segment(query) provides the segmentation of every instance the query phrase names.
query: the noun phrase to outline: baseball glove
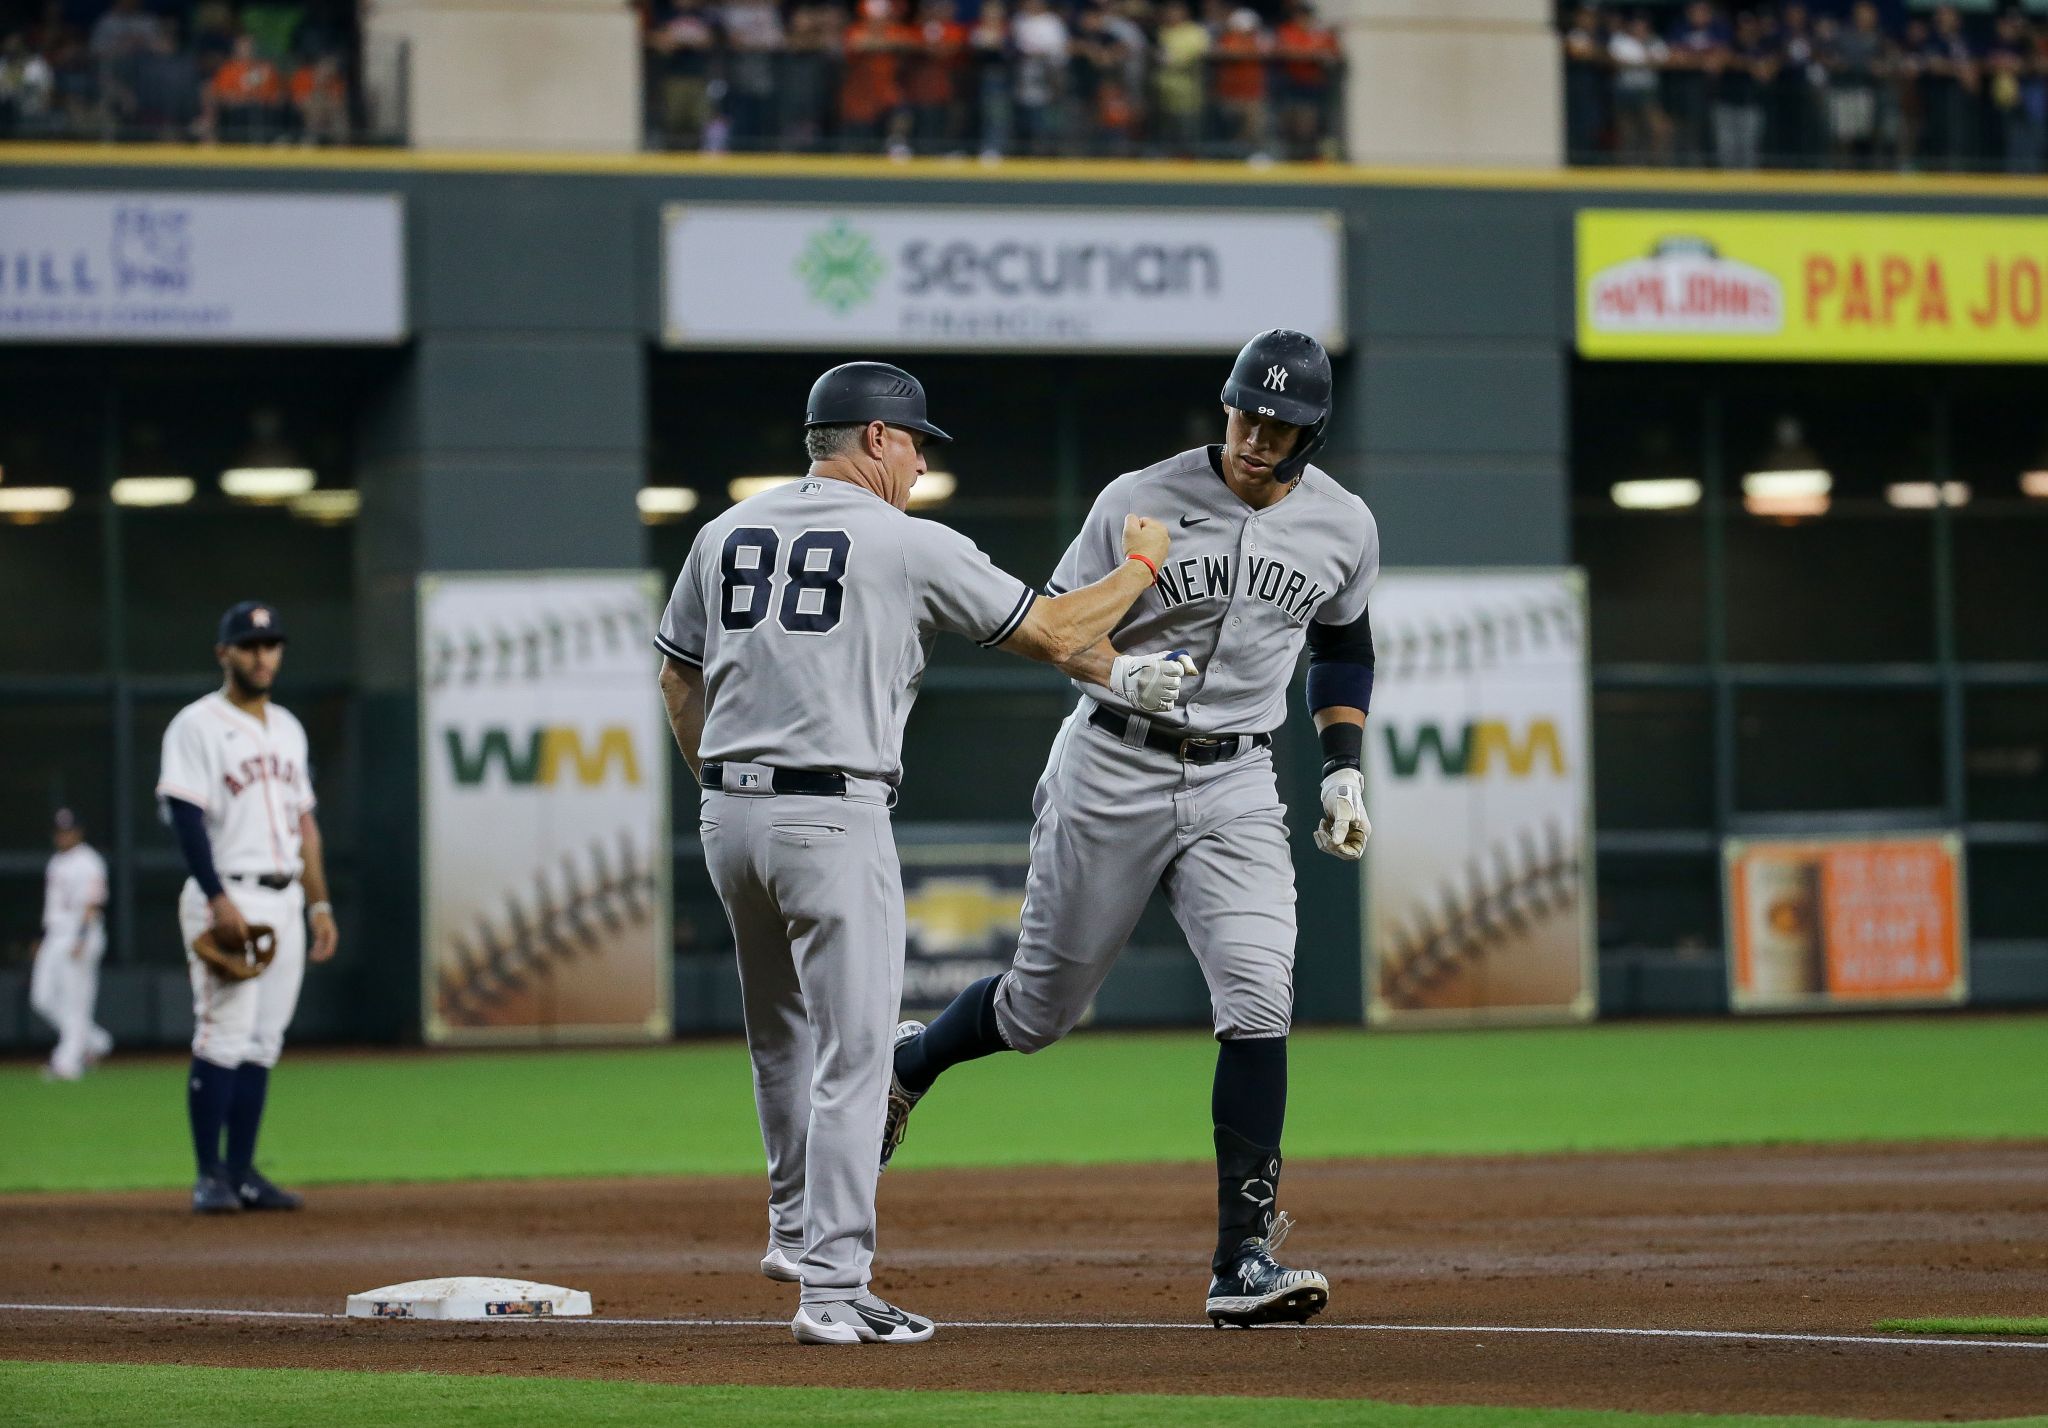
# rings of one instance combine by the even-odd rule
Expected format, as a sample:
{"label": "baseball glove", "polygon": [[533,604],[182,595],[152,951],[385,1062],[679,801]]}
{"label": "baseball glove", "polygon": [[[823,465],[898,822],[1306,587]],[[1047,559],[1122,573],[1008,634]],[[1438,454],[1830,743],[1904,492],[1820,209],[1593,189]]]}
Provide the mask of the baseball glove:
{"label": "baseball glove", "polygon": [[257,977],[271,964],[276,952],[276,935],[274,929],[267,925],[248,924],[248,942],[240,947],[220,944],[211,928],[194,941],[193,952],[220,976],[231,981],[245,981]]}

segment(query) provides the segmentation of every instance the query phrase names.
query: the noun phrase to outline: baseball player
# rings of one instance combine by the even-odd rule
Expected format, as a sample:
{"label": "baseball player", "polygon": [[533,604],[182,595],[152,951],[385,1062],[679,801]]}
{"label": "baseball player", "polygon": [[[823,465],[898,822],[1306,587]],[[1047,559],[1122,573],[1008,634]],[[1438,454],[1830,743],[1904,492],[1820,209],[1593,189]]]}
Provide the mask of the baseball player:
{"label": "baseball player", "polygon": [[[304,729],[296,718],[269,698],[287,640],[282,622],[272,605],[247,600],[221,617],[214,655],[224,674],[222,687],[180,710],[165,731],[157,794],[189,871],[177,908],[194,998],[195,1028],[187,1101],[198,1171],[192,1204],[195,1213],[297,1209],[301,1198],[273,1184],[253,1165],[270,1072],[279,1058],[303,978],[310,924],[312,962],[324,962],[334,956],[339,938],[328,894]],[[274,931],[274,959],[247,981],[228,978],[193,950],[208,931],[221,946],[244,947],[256,926]]]}
{"label": "baseball player", "polygon": [[1225,439],[1118,478],[1105,489],[1046,589],[1059,592],[1096,577],[1117,557],[1109,534],[1132,508],[1179,510],[1174,557],[1111,636],[1118,645],[1163,645],[1189,651],[1199,665],[1180,710],[1158,717],[1098,681],[1076,677],[1082,698],[1056,739],[1034,798],[1035,821],[1018,949],[1009,972],[971,985],[926,1029],[911,1021],[899,1026],[884,1157],[900,1144],[911,1108],[948,1066],[1004,1050],[1037,1052],[1076,1025],[1124,946],[1155,886],[1163,888],[1209,984],[1219,1048],[1212,1098],[1220,1221],[1205,1312],[1218,1326],[1307,1319],[1328,1303],[1323,1274],[1283,1267],[1273,1257],[1291,1221],[1277,1213],[1296,923],[1289,843],[1270,754],[1271,731],[1284,720],[1289,685],[1304,642],[1310,651],[1307,697],[1325,754],[1317,847],[1346,860],[1361,858],[1368,833],[1359,764],[1374,663],[1366,601],[1380,566],[1376,523],[1364,504],[1308,460],[1323,439],[1332,404],[1329,359],[1312,337],[1271,329],[1244,346],[1223,389]]}
{"label": "baseball player", "polygon": [[83,828],[71,809],[58,809],[52,824],[55,851],[47,866],[41,933],[34,957],[30,989],[31,1006],[58,1032],[58,1041],[44,1070],[45,1080],[66,1081],[80,1080],[88,1066],[110,1054],[112,1036],[94,1020],[100,962],[106,949],[104,911],[107,900],[107,867],[100,854],[86,843]]}
{"label": "baseball player", "polygon": [[1125,515],[1101,569],[1050,600],[995,567],[971,541],[944,525],[904,514],[928,439],[950,439],[927,418],[925,391],[912,375],[887,363],[855,362],[828,370],[811,389],[805,419],[808,475],[733,506],[698,533],[659,626],[660,684],[680,751],[703,785],[699,825],[707,865],[733,928],[770,1186],[770,1243],[763,1274],[803,1286],[791,1330],[801,1344],[914,1343],[931,1338],[934,1325],[871,1294],[876,1185],[906,932],[900,871],[889,818],[899,780],[902,733],[933,642],[942,630],[1058,666],[1134,708],[1169,711],[1189,663],[1180,655],[1120,656],[1104,641],[1114,623],[1157,577],[1169,540],[1159,522]]}

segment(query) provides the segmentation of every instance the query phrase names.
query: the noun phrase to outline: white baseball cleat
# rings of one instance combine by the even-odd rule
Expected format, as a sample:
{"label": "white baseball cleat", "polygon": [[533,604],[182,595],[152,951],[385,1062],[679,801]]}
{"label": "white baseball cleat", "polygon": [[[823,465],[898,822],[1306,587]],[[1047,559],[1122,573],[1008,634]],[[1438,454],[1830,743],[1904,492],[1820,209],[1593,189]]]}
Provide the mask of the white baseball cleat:
{"label": "white baseball cleat", "polygon": [[936,1330],[933,1321],[900,1309],[869,1293],[857,1299],[801,1305],[790,1324],[796,1341],[805,1344],[918,1344],[932,1338]]}
{"label": "white baseball cleat", "polygon": [[760,1262],[760,1272],[769,1280],[787,1283],[798,1283],[802,1279],[794,1258],[781,1247],[771,1246]]}

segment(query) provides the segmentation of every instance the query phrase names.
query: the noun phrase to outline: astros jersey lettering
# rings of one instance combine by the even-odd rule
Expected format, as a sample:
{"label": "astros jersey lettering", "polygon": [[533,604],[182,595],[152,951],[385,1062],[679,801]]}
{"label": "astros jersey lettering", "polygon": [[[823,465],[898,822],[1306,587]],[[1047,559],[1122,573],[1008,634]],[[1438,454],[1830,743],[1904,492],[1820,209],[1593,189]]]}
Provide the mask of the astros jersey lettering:
{"label": "astros jersey lettering", "polygon": [[[1197,448],[1115,480],[1099,496],[1082,530],[1046,587],[1054,595],[1088,584],[1115,568],[1122,557],[1118,534],[1126,513],[1175,512],[1172,548],[1154,589],[1140,599],[1110,637],[1117,649],[1185,649],[1201,672],[1184,686],[1180,708],[1154,721],[1200,733],[1268,733],[1285,720],[1287,694],[1311,621],[1346,625],[1362,614],[1380,566],[1376,522],[1362,501],[1312,464],[1292,492],[1261,511],[1250,508],[1223,482],[1216,448]],[[1076,683],[1083,695],[1120,712],[1133,713],[1104,688]]]}
{"label": "astros jersey lettering", "polygon": [[164,736],[157,796],[178,798],[202,808],[215,863],[220,874],[298,874],[302,871],[299,817],[314,808],[305,731],[295,717],[272,701],[262,722],[237,708],[217,691],[185,707],[173,719]]}
{"label": "astros jersey lettering", "polygon": [[705,761],[755,761],[784,767],[827,769],[891,783],[899,781],[902,734],[935,636],[945,630],[993,647],[1022,625],[1036,592],[994,566],[970,540],[940,523],[911,517],[849,481],[806,478],[739,503],[699,532],[662,619],[656,643],[668,655],[704,670],[707,713],[700,750]]}

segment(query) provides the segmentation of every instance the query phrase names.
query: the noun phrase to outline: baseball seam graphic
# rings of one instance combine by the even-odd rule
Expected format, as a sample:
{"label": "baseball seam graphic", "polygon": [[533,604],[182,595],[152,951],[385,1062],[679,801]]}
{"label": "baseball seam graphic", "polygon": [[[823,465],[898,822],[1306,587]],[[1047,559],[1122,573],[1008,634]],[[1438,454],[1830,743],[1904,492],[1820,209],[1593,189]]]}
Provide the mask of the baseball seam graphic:
{"label": "baseball seam graphic", "polygon": [[1582,611],[1577,599],[1522,600],[1469,611],[1449,623],[1439,624],[1424,616],[1383,621],[1376,610],[1374,625],[1379,675],[1394,679],[1492,668],[1527,655],[1575,651],[1582,640]]}
{"label": "baseball seam graphic", "polygon": [[549,674],[648,644],[647,608],[637,597],[633,601],[604,602],[568,614],[544,613],[531,620],[434,632],[426,681],[430,688],[539,679]]}
{"label": "baseball seam graphic", "polygon": [[471,1026],[487,1024],[492,1008],[600,947],[603,937],[646,926],[653,916],[657,881],[652,863],[644,857],[630,828],[617,834],[615,855],[601,842],[592,842],[585,851],[564,853],[555,866],[538,869],[526,884],[507,887],[498,900],[504,911],[496,918],[479,911],[469,932],[452,933],[439,955],[436,1001],[440,1016],[450,1023]]}
{"label": "baseball seam graphic", "polygon": [[1525,935],[1537,920],[1574,908],[1580,897],[1581,848],[1563,822],[1549,819],[1538,831],[1523,828],[1513,843],[1495,842],[1483,859],[1469,861],[1463,885],[1448,880],[1438,886],[1434,910],[1426,899],[1414,912],[1391,923],[1378,953],[1377,980],[1382,1001],[1396,1008],[1417,1008],[1433,989],[1513,939]]}

